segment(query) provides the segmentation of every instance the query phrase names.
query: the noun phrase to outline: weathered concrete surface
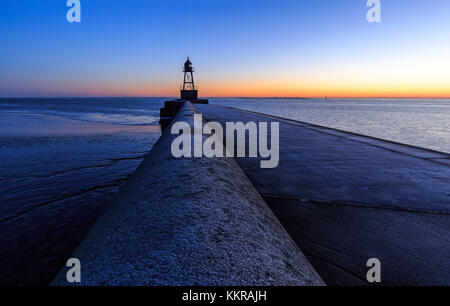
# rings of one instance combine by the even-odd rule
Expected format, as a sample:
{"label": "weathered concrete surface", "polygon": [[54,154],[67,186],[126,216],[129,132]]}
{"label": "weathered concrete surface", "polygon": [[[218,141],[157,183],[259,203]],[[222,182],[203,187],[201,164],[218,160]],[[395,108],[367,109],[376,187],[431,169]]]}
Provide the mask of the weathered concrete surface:
{"label": "weathered concrete surface", "polygon": [[[103,215],[72,256],[80,259],[82,267],[82,285],[301,285],[323,285],[322,281],[233,159],[184,158],[178,159],[172,157],[170,147],[175,136],[166,132],[160,139],[121,192],[115,204]],[[174,120],[188,122],[192,125],[195,111],[191,103],[187,101]],[[53,285],[68,285],[65,278],[67,268],[63,268],[54,281]]]}
{"label": "weathered concrete surface", "polygon": [[227,122],[244,121],[267,122],[280,121],[280,163],[277,169],[260,169],[260,159],[250,158],[240,158],[236,160],[258,191],[262,194],[285,227],[327,284],[334,285],[366,285],[367,260],[372,257],[380,258],[382,265],[382,285],[450,285],[450,181],[449,154],[431,151],[313,125],[251,112],[213,105],[197,105],[197,109],[210,121]]}

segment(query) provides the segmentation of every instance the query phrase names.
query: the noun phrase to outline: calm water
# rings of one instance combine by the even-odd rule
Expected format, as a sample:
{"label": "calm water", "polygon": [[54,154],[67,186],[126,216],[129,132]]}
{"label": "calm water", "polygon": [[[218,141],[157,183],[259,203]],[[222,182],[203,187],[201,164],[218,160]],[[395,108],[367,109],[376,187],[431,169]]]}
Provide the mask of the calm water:
{"label": "calm water", "polygon": [[[98,217],[110,204],[115,195],[159,137],[161,132],[158,123],[159,109],[166,99],[109,99],[0,99],[0,234],[0,284],[25,284],[44,285],[49,283]],[[241,108],[341,129],[442,151],[450,152],[450,100],[335,100],[265,99],[212,99],[211,103]]]}
{"label": "calm water", "polygon": [[288,99],[215,99],[212,103],[265,113],[339,129],[403,143],[450,153],[450,100],[335,100]]}
{"label": "calm water", "polygon": [[161,131],[158,124],[159,110],[165,99],[102,99],[88,100],[77,100],[0,100],[0,234],[0,284],[46,285],[50,282],[99,216],[110,204],[115,195],[159,137]]}

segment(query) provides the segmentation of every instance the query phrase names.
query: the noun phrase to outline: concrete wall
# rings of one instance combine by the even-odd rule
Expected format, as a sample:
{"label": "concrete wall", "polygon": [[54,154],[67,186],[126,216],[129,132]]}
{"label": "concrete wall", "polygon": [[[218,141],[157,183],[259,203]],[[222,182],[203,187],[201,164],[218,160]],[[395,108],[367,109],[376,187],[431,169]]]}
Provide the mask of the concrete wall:
{"label": "concrete wall", "polygon": [[[81,271],[82,285],[318,285],[323,285],[322,281],[234,160],[230,158],[211,159],[207,158],[174,158],[171,154],[170,146],[176,135],[171,135],[169,127],[120,193],[112,206],[99,220],[71,257],[80,258],[82,267]],[[185,121],[193,125],[193,115],[197,112],[190,102],[186,102],[173,121]],[[69,285],[64,277],[68,268],[64,267],[54,281],[53,285]]]}

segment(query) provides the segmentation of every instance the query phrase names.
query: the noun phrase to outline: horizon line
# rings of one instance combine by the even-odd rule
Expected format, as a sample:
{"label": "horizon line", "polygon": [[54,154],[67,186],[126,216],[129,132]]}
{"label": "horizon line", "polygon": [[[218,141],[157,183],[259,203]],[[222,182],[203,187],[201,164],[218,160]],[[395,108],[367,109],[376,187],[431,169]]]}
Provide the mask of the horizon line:
{"label": "horizon line", "polygon": [[[287,97],[281,96],[207,96],[203,97],[199,97],[199,99],[301,99],[322,100],[345,99],[411,99],[450,99],[450,96],[446,97],[437,97],[415,96],[405,96],[401,97],[383,96],[375,97],[371,96],[363,97],[365,96],[355,97],[341,97],[339,96],[335,97],[331,96],[317,97],[285,96]],[[106,96],[22,96],[0,97],[0,99],[68,99],[81,98],[85,99],[94,98],[157,98],[180,99],[176,96],[127,96],[129,95],[121,96],[110,96],[104,95]]]}

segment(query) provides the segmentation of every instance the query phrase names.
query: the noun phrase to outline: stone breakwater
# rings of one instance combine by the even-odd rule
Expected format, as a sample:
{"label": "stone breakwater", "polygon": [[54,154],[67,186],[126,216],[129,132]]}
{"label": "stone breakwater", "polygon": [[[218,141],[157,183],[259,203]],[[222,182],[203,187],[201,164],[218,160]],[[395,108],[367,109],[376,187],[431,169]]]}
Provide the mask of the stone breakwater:
{"label": "stone breakwater", "polygon": [[[120,193],[111,208],[99,219],[72,256],[79,259],[81,263],[81,285],[250,285],[323,285],[324,283],[233,158],[174,158],[171,153],[171,144],[177,135],[170,135],[170,127],[161,137]],[[175,117],[172,124],[178,121],[189,122],[193,128],[194,116],[198,112],[190,102],[186,102]],[[64,267],[54,281],[52,285],[70,285],[65,278],[68,268]],[[193,134],[202,132],[193,129]]]}
{"label": "stone breakwater", "polygon": [[[381,285],[450,285],[449,253],[450,217],[450,158],[448,154],[264,114],[213,105],[172,102],[165,106],[168,128],[120,194],[110,211],[102,217],[73,256],[81,259],[82,284],[161,285],[317,285],[325,283],[329,285],[367,285],[368,261],[376,258],[381,264]],[[261,157],[213,158],[174,158],[170,146],[179,135],[170,134],[171,123],[188,121],[191,133],[199,137],[202,131],[194,126],[194,118],[199,112],[207,123],[215,122],[223,127],[230,122],[254,123],[279,122],[279,166],[271,169],[261,169]],[[64,267],[54,284],[66,285]]]}

